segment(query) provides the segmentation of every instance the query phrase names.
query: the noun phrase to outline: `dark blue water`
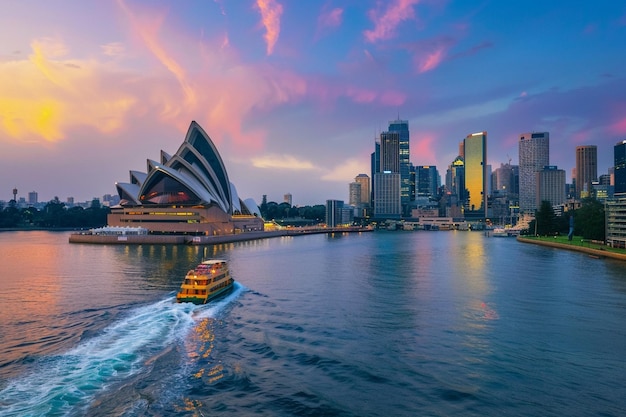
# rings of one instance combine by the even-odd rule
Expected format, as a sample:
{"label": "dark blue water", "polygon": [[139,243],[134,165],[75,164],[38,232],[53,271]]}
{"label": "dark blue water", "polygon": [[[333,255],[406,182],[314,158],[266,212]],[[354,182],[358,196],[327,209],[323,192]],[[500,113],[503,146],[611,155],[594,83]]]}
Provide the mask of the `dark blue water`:
{"label": "dark blue water", "polygon": [[[421,231],[302,236],[207,247],[183,246],[124,246],[70,245],[67,233],[29,232],[0,232],[0,416],[123,415],[127,416],[182,415],[351,416],[590,416],[623,416],[626,409],[626,263],[520,243],[511,238],[489,238],[477,232],[425,232]],[[205,257],[227,258],[238,287],[227,297],[204,307],[174,303],[174,295],[186,271]]]}

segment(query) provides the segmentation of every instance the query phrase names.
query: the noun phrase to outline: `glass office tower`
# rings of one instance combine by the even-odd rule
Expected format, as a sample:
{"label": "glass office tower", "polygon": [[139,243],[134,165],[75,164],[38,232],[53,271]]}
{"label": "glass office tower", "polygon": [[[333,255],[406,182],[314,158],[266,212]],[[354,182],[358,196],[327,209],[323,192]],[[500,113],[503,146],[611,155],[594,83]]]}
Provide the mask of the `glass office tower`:
{"label": "glass office tower", "polygon": [[478,220],[487,218],[487,173],[486,169],[487,151],[487,132],[479,132],[467,136],[464,141],[464,155],[465,187],[468,193],[465,208],[465,217]]}

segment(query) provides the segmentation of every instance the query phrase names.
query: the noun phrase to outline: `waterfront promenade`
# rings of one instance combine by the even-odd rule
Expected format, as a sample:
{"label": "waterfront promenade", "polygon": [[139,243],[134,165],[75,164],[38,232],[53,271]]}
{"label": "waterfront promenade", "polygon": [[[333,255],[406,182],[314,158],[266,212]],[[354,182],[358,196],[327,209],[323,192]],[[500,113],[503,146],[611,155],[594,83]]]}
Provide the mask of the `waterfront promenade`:
{"label": "waterfront promenade", "polygon": [[180,235],[100,235],[88,233],[74,233],[69,236],[69,243],[113,244],[179,244],[208,245],[229,243],[262,239],[286,236],[296,236],[316,234],[368,232],[373,230],[372,228],[362,227],[308,227],[304,228],[287,228],[279,230],[267,231],[255,231],[224,235],[204,236]]}
{"label": "waterfront promenade", "polygon": [[540,245],[555,248],[563,249],[585,253],[593,257],[618,259],[619,260],[626,261],[626,250],[620,249],[616,249],[608,247],[602,243],[596,243],[592,241],[583,239],[579,237],[574,237],[573,241],[568,241],[566,236],[547,237],[518,236],[517,239],[520,242]]}

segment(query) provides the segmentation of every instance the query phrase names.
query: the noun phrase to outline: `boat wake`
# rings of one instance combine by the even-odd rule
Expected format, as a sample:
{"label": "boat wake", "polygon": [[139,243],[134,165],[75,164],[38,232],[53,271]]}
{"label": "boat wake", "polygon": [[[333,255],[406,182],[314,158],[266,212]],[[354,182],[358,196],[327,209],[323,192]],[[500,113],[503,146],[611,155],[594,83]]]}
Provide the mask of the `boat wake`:
{"label": "boat wake", "polygon": [[196,305],[189,303],[176,303],[174,297],[132,310],[129,315],[106,328],[99,334],[62,354],[38,359],[30,373],[6,382],[0,390],[0,408],[3,416],[25,416],[73,414],[88,407],[91,400],[111,386],[136,374],[156,356],[184,337],[198,321],[208,317],[215,317],[246,288],[236,282],[233,291],[225,297],[205,305]]}

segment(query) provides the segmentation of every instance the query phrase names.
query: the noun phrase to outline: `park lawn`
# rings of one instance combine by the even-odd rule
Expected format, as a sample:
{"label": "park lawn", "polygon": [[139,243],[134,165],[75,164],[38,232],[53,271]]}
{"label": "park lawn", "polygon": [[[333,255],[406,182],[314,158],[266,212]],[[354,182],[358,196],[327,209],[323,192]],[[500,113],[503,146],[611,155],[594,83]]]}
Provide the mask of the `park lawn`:
{"label": "park lawn", "polygon": [[553,242],[563,244],[574,246],[584,247],[594,249],[603,250],[616,253],[626,254],[626,249],[613,248],[599,242],[586,239],[580,236],[573,236],[572,240],[569,242],[567,235],[547,236],[532,236],[528,235],[526,236],[521,236],[524,238],[549,242]]}

